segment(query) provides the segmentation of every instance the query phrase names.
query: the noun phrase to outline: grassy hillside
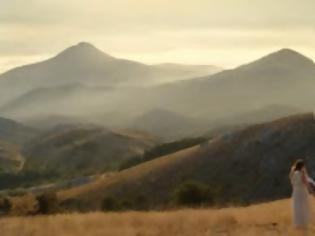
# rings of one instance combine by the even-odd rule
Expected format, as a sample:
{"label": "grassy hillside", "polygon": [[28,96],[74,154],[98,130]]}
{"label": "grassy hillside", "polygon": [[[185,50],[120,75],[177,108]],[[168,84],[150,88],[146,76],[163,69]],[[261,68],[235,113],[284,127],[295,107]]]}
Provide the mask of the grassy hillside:
{"label": "grassy hillside", "polygon": [[134,156],[142,154],[146,150],[154,146],[157,141],[151,136],[147,134],[138,132],[138,133],[115,131],[110,131],[98,126],[89,126],[79,125],[72,127],[60,127],[52,130],[42,135],[31,142],[25,147],[24,153],[26,157],[25,169],[30,170],[45,171],[54,170],[64,174],[72,175],[101,173],[105,171],[113,170],[117,169],[120,163],[125,160]]}
{"label": "grassy hillside", "polygon": [[17,172],[21,169],[22,169],[24,163],[24,159],[18,147],[18,146],[15,145],[2,140],[0,140],[0,174],[4,173]]}
{"label": "grassy hillside", "polygon": [[183,149],[185,149],[208,141],[208,138],[202,137],[197,137],[195,138],[189,138],[183,139],[176,141],[167,143],[163,143],[154,147],[151,149],[146,151],[141,155],[134,157],[128,159],[121,164],[119,169],[122,170],[127,169],[133,166],[139,165],[141,163],[149,161],[169,154],[174,153]]}
{"label": "grassy hillside", "polygon": [[228,133],[210,141],[154,160],[120,172],[112,177],[84,186],[59,193],[61,200],[76,199],[89,209],[99,209],[105,196],[111,195],[118,199],[136,200],[139,196],[144,197],[147,207],[155,207],[169,204],[174,190],[183,182],[192,180],[205,184],[219,193],[218,201],[224,204],[231,202],[239,204],[277,199],[288,197],[290,193],[290,187],[288,179],[288,173],[293,160],[301,157],[305,159],[309,166],[311,176],[315,163],[315,128],[313,114],[303,114],[249,127],[242,130]]}
{"label": "grassy hillside", "polygon": [[284,236],[315,235],[314,225],[306,232],[296,231],[291,225],[291,212],[289,199],[265,204],[261,204],[243,208],[236,208],[232,207],[224,209],[187,209],[165,212],[136,212],[114,213],[104,213],[74,214],[43,216],[24,218],[17,218],[13,217],[0,219],[1,236],[43,236],[41,235],[53,236],[57,235],[64,236],[96,236],[100,235],[121,236],[162,236],[166,235],[179,236],[185,235],[212,236],[221,236],[225,235],[234,236]]}
{"label": "grassy hillside", "polygon": [[0,139],[17,144],[22,144],[28,141],[36,136],[37,132],[37,131],[32,128],[28,127],[13,120],[5,118],[0,117]]}

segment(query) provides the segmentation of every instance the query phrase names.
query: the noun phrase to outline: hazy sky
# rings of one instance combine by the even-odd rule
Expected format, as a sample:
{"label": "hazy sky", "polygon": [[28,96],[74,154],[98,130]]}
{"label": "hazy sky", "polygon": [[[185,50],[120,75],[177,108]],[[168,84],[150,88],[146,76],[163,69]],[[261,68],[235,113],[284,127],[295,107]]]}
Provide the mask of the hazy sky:
{"label": "hazy sky", "polygon": [[213,64],[225,67],[233,67],[252,60],[272,51],[285,47],[289,47],[299,51],[315,60],[315,0],[0,0],[0,73],[15,66],[40,60],[51,56],[71,45],[83,41],[88,41],[104,51],[115,56],[132,59],[147,63],[174,62],[196,64]]}

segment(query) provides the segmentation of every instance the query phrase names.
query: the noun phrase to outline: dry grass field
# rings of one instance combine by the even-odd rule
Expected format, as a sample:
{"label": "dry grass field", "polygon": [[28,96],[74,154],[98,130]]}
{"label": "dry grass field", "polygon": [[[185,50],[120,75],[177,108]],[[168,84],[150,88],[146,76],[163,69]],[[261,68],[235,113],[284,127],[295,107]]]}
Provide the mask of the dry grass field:
{"label": "dry grass field", "polygon": [[48,216],[41,216],[22,218],[4,218],[0,219],[0,231],[1,236],[100,236],[188,236],[226,236],[230,235],[241,236],[268,236],[279,235],[283,236],[298,235],[315,235],[315,225],[310,227],[307,232],[299,231],[292,229],[290,215],[290,200],[283,200],[270,203],[254,205],[249,207],[239,208],[211,209],[187,209],[165,212],[136,212],[114,213],[102,213],[98,212],[85,214],[68,214]]}

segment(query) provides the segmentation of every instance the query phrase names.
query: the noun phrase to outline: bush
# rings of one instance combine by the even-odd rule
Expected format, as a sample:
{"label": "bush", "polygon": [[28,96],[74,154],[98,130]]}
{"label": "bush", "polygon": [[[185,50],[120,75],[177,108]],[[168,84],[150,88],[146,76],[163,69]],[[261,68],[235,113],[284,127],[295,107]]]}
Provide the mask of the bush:
{"label": "bush", "polygon": [[118,200],[112,197],[108,196],[107,196],[103,199],[102,204],[102,210],[105,211],[116,211],[120,210],[120,204]]}
{"label": "bush", "polygon": [[59,213],[60,211],[65,212],[69,212],[84,211],[86,209],[85,204],[78,199],[71,198],[66,200],[65,200],[59,203],[61,204],[58,205],[59,209]]}
{"label": "bush", "polygon": [[19,216],[35,215],[38,211],[38,203],[35,197],[31,194],[27,194],[21,197],[14,197],[10,198],[10,207],[11,205],[9,212],[8,212],[10,215]]}
{"label": "bush", "polygon": [[102,203],[102,210],[105,211],[120,211],[133,210],[142,209],[141,205],[144,204],[137,202],[138,199],[129,198],[123,199],[118,199],[110,196],[106,196],[103,200]]}
{"label": "bush", "polygon": [[119,203],[119,208],[122,210],[131,210],[135,208],[135,206],[134,202],[130,200],[125,199],[123,200]]}
{"label": "bush", "polygon": [[213,202],[213,197],[211,193],[210,189],[208,186],[198,182],[191,181],[187,181],[187,182],[182,183],[173,193],[172,199],[175,204],[181,206],[198,206],[212,204]]}
{"label": "bush", "polygon": [[10,199],[6,198],[2,198],[4,199],[0,199],[0,212],[3,212],[3,214],[8,214],[10,211],[12,207],[12,203],[11,203]]}
{"label": "bush", "polygon": [[56,213],[58,210],[58,202],[57,198],[56,193],[46,193],[36,197],[36,199],[38,203],[38,213],[41,214],[47,214]]}

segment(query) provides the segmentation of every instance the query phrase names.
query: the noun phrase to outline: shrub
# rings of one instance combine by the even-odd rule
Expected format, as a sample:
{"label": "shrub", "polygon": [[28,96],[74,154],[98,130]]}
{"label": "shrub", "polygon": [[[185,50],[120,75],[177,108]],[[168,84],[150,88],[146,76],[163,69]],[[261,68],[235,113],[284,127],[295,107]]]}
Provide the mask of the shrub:
{"label": "shrub", "polygon": [[125,199],[123,200],[119,203],[119,208],[122,210],[131,210],[135,208],[135,204],[134,202],[130,200]]}
{"label": "shrub", "polygon": [[38,203],[38,213],[41,214],[47,214],[56,213],[58,210],[58,202],[57,198],[56,193],[50,192],[52,193],[47,193],[37,196],[36,199]]}
{"label": "shrub", "polygon": [[85,204],[78,199],[72,198],[68,199],[67,199],[61,202],[60,203],[58,206],[58,211],[67,212],[84,211],[86,209]]}
{"label": "shrub", "polygon": [[14,197],[10,198],[10,203],[11,205],[9,213],[10,215],[19,216],[33,215],[37,213],[38,209],[38,203],[35,197],[31,194],[27,194],[21,197]]}
{"label": "shrub", "polygon": [[212,204],[213,202],[213,197],[211,193],[210,189],[207,185],[197,182],[191,181],[187,181],[178,186],[173,193],[172,199],[175,204],[181,206],[199,206],[203,205]]}
{"label": "shrub", "polygon": [[134,205],[135,209],[140,210],[148,210],[149,204],[148,200],[146,196],[142,194],[138,194],[140,195],[135,196],[134,201]]}
{"label": "shrub", "polygon": [[116,211],[120,210],[120,205],[118,200],[110,196],[107,196],[103,199],[102,204],[102,210],[105,211]]}
{"label": "shrub", "polygon": [[4,213],[4,214],[8,214],[10,211],[12,207],[12,204],[9,198],[2,198],[4,199],[0,199],[0,211]]}

